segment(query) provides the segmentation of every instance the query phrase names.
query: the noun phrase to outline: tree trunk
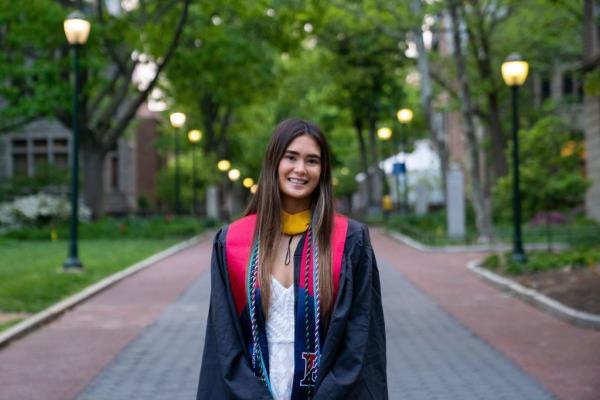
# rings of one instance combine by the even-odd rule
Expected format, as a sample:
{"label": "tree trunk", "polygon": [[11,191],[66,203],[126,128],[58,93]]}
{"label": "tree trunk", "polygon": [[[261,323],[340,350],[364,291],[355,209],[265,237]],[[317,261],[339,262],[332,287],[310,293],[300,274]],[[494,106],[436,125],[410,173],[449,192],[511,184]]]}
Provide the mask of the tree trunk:
{"label": "tree trunk", "polygon": [[466,18],[467,12],[463,3],[458,3],[457,8],[465,22],[469,39],[469,46],[480,78],[482,82],[488,82],[489,85],[485,92],[486,99],[489,111],[485,116],[485,123],[487,127],[487,133],[491,139],[492,149],[491,154],[493,170],[493,177],[489,184],[493,184],[498,178],[508,174],[508,168],[505,156],[505,150],[507,145],[507,141],[502,128],[498,96],[498,78],[492,66],[492,60],[490,40],[492,34],[491,29],[486,29],[485,24],[483,20],[485,11],[481,11],[482,15],[478,16],[475,22],[471,22]]}
{"label": "tree trunk", "polygon": [[85,173],[83,184],[83,194],[85,205],[90,208],[92,215],[92,219],[96,219],[104,214],[104,160],[107,152],[97,146],[84,145],[81,150],[83,165],[83,169]]}
{"label": "tree trunk", "polygon": [[456,0],[448,0],[448,7],[450,14],[452,26],[452,33],[454,45],[454,53],[457,70],[457,77],[459,82],[461,99],[461,108],[463,119],[465,132],[469,146],[469,153],[471,161],[470,173],[472,190],[472,201],[476,216],[476,225],[480,242],[487,242],[491,240],[492,236],[492,227],[491,214],[485,198],[483,187],[480,176],[479,145],[475,132],[474,119],[470,88],[467,78],[465,58],[462,53],[462,48]]}
{"label": "tree trunk", "polygon": [[508,173],[508,167],[505,156],[505,151],[507,147],[507,141],[503,132],[501,122],[498,97],[496,91],[488,93],[489,114],[490,118],[488,123],[488,127],[492,140],[492,158],[494,167],[493,182],[494,181]]}
{"label": "tree trunk", "polygon": [[380,169],[379,164],[380,159],[378,150],[378,146],[376,133],[377,127],[377,119],[373,116],[369,116],[369,125],[368,129],[370,150],[371,150],[372,169],[372,177],[373,181],[372,188],[373,195],[372,196],[372,203],[369,204],[371,210],[379,210],[382,204],[383,188],[384,172]]}
{"label": "tree trunk", "polygon": [[366,145],[363,133],[363,129],[362,122],[359,117],[355,117],[354,121],[355,131],[356,132],[359,145],[360,157],[363,172],[365,175],[365,182],[367,190],[367,205],[373,204],[373,187],[371,177],[369,173],[369,165]]}
{"label": "tree trunk", "polygon": [[[420,75],[420,100],[425,113],[425,118],[432,142],[435,144],[440,160],[440,169],[442,180],[443,197],[445,198],[446,194],[446,178],[449,165],[449,156],[448,151],[444,137],[444,133],[440,124],[434,121],[434,112],[432,104],[432,88],[428,55],[424,44],[421,27],[414,31],[414,40],[417,46],[418,56],[417,64]],[[422,7],[421,0],[413,0],[412,5],[412,9],[415,15],[422,15]]]}

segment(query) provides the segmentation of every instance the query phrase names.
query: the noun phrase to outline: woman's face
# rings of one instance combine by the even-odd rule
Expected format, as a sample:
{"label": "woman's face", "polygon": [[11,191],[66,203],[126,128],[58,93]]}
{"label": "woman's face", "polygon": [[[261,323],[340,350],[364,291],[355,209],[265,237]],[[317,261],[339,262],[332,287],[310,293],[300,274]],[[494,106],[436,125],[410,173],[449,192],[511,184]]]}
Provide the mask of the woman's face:
{"label": "woman's face", "polygon": [[311,195],[319,184],[321,172],[321,152],[318,143],[311,137],[307,135],[300,135],[293,140],[286,149],[278,167],[278,182],[282,198],[283,206],[284,210],[289,213],[295,213],[306,209],[310,207]]}

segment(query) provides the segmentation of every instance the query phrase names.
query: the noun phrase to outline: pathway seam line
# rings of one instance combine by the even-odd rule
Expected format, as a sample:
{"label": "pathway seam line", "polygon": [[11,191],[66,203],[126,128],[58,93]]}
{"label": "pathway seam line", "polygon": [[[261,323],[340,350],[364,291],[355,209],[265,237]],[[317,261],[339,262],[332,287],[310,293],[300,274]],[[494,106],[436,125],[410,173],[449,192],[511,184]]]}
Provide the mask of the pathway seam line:
{"label": "pathway seam line", "polygon": [[182,242],[176,244],[160,252],[150,256],[122,270],[117,272],[53,305],[37,313],[15,325],[0,334],[0,349],[5,346],[10,342],[57,318],[65,312],[122,280],[141,271],[162,260],[176,253],[192,246],[200,242],[212,233],[212,230],[195,236]]}
{"label": "pathway seam line", "polygon": [[528,288],[515,281],[499,275],[491,271],[480,266],[479,261],[472,261],[467,264],[467,268],[481,278],[504,290],[512,293],[538,308],[577,326],[592,329],[600,330],[600,315],[593,314],[577,310],[547,296],[533,289]]}

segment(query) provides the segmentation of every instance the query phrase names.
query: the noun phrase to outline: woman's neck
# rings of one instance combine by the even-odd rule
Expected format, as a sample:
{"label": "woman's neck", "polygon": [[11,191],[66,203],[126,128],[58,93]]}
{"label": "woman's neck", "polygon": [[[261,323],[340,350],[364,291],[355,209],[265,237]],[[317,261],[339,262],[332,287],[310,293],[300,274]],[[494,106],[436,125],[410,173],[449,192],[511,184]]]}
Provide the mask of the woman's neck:
{"label": "woman's neck", "polygon": [[282,209],[289,214],[295,214],[302,211],[306,210],[310,208],[310,199],[303,200],[289,199],[284,199],[282,203]]}

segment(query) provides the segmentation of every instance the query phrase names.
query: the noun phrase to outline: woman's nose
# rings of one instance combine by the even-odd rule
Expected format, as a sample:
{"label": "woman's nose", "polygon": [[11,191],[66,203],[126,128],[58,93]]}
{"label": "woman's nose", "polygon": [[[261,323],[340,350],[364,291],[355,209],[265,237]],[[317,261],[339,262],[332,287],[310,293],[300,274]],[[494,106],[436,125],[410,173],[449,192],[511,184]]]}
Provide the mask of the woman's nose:
{"label": "woman's nose", "polygon": [[294,172],[299,173],[305,173],[306,171],[306,167],[305,162],[301,160],[294,164]]}

